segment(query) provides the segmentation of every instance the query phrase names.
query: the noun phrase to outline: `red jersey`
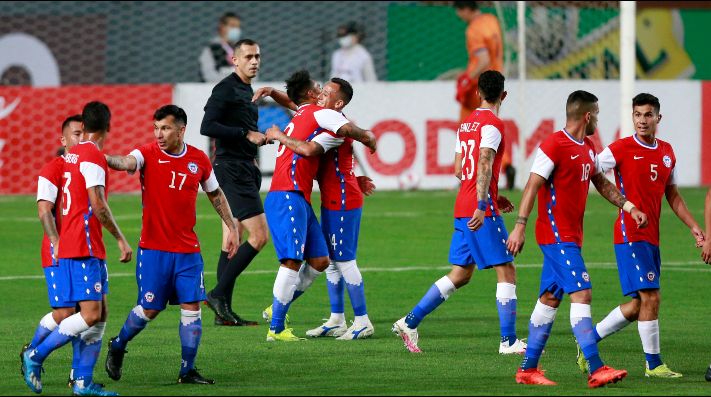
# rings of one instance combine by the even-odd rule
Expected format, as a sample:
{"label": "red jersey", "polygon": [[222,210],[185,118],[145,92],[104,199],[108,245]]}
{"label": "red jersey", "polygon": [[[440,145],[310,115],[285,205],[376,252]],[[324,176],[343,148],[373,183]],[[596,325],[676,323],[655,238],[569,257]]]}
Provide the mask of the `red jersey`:
{"label": "red jersey", "polygon": [[[288,136],[301,141],[311,141],[318,136],[317,142],[323,147],[325,152],[343,143],[343,139],[333,133],[349,122],[341,113],[314,105],[307,104],[300,106],[289,124],[284,131]],[[313,187],[313,181],[317,176],[320,159],[316,156],[306,157],[299,156],[285,146],[280,144],[277,153],[275,169],[271,184],[270,191],[300,191],[310,204],[310,197]]]}
{"label": "red jersey", "polygon": [[317,179],[321,193],[321,201],[322,207],[331,210],[351,210],[363,207],[363,195],[358,184],[354,171],[354,167],[355,161],[353,149],[353,140],[350,138],[346,138],[343,143],[337,148],[331,150],[324,154],[321,159]]}
{"label": "red jersey", "polygon": [[93,257],[100,259],[105,259],[106,255],[102,237],[102,228],[100,222],[94,215],[89,200],[87,189],[97,186],[105,186],[105,194],[108,194],[108,180],[107,165],[104,155],[93,142],[87,141],[75,145],[64,157],[63,175],[61,184],[62,188],[62,220],[58,258],[70,258]]}
{"label": "red jersey", "polygon": [[137,161],[137,168],[140,172],[142,191],[142,203],[143,207],[142,226],[139,247],[147,249],[178,253],[193,253],[200,252],[200,245],[194,229],[196,222],[196,201],[199,185],[205,192],[212,192],[220,188],[208,157],[204,152],[186,143],[181,153],[177,155],[170,154],[160,149],[157,142],[141,146],[130,153]]}
{"label": "red jersey", "polygon": [[627,199],[648,216],[648,227],[641,229],[637,228],[636,223],[630,215],[622,210],[614,226],[614,244],[643,241],[659,246],[659,229],[661,205],[667,186],[675,184],[674,175],[676,160],[673,149],[669,143],[657,139],[654,145],[650,146],[640,141],[636,136],[621,139],[613,143],[600,153],[599,162],[603,171],[614,169],[617,187]]}
{"label": "red jersey", "polygon": [[[63,157],[57,157],[52,160],[41,169],[38,179],[37,192],[37,201],[44,200],[56,204],[53,213],[58,233],[61,229],[61,218],[57,216],[57,206],[60,204],[58,198],[58,193],[61,186],[64,163]],[[42,267],[49,267],[54,264],[52,256],[53,250],[53,246],[45,232],[41,247],[41,259]]]}
{"label": "red jersey", "polygon": [[594,145],[590,139],[586,137],[582,142],[577,141],[564,130],[550,135],[543,141],[538,150],[531,171],[545,178],[547,182],[538,190],[538,216],[536,224],[536,237],[538,244],[543,245],[565,242],[571,242],[582,247],[583,237],[583,225],[584,213],[589,189],[590,177],[600,171],[595,151]]}
{"label": "red jersey", "polygon": [[471,218],[477,208],[477,169],[481,148],[490,148],[496,152],[492,168],[492,175],[488,191],[488,202],[485,216],[495,216],[499,214],[497,202],[498,194],[498,182],[502,159],[504,150],[498,150],[505,147],[503,122],[489,109],[479,108],[472,112],[459,127],[457,131],[457,141],[456,152],[462,154],[462,173],[460,189],[455,203],[454,218]]}

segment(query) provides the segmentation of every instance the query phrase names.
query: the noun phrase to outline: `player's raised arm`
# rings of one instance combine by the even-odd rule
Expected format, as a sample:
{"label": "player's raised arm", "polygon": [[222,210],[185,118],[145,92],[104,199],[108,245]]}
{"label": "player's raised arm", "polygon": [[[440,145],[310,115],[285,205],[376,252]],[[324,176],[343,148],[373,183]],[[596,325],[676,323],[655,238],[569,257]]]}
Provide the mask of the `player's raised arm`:
{"label": "player's raised arm", "polygon": [[272,87],[262,87],[257,90],[253,96],[252,102],[256,102],[258,100],[267,96],[272,98],[275,102],[282,106],[291,110],[296,111],[298,107],[288,96],[285,92],[276,89]]}
{"label": "player's raised arm", "polygon": [[638,227],[642,228],[646,227],[648,222],[646,214],[641,211],[631,202],[626,199],[613,183],[608,180],[602,172],[597,172],[590,179],[600,194],[612,204],[630,214],[636,222]]}
{"label": "player's raised arm", "polygon": [[705,242],[705,236],[704,232],[700,227],[689,210],[685,202],[678,189],[676,184],[668,184],[665,189],[665,196],[671,208],[679,219],[686,224],[689,228],[696,241],[696,246],[699,247],[703,246]]}
{"label": "player's raised arm", "polygon": [[228,259],[232,258],[236,252],[239,246],[239,235],[236,224],[234,222],[231,209],[225,195],[221,188],[217,187],[214,191],[206,191],[207,196],[213,206],[213,207],[224,223],[230,230],[227,243],[226,250],[228,253]]}
{"label": "player's raised arm", "polygon": [[132,256],[132,249],[120,229],[113,216],[110,208],[105,198],[105,188],[101,185],[98,185],[87,188],[88,197],[92,208],[95,215],[104,228],[106,228],[117,240],[120,252],[120,261],[125,263],[130,261]]}
{"label": "player's raised arm", "polygon": [[132,155],[123,156],[113,155],[109,155],[105,155],[108,166],[113,169],[119,171],[126,171],[130,173],[133,173],[139,168],[137,159]]}
{"label": "player's raised arm", "polygon": [[541,187],[547,180],[537,173],[531,172],[523,193],[515,226],[507,242],[507,248],[512,255],[516,256],[521,252],[525,243],[525,231],[529,216],[532,210],[538,192]]}

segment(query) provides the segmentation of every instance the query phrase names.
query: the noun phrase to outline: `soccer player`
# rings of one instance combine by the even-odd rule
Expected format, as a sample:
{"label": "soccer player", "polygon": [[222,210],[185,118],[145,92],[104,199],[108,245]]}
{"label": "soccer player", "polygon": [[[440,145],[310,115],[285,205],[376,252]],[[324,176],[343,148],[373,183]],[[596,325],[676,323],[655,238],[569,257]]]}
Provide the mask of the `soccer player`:
{"label": "soccer player", "polygon": [[[666,196],[667,201],[677,217],[688,226],[698,245],[704,242],[704,234],[688,209],[676,186],[675,175],[676,157],[670,144],[656,138],[658,124],[662,118],[659,100],[651,94],[643,93],[634,97],[632,104],[635,135],[616,141],[603,150],[597,157],[603,173],[614,169],[617,187],[627,199],[637,204],[639,209],[648,215],[648,227],[640,229],[633,226],[634,220],[622,210],[614,226],[614,242],[622,294],[631,298],[629,302],[618,306],[593,328],[593,335],[598,342],[627,326],[633,321],[638,321],[638,328],[646,360],[645,377],[679,378],[683,375],[671,370],[661,360],[658,316],[661,297],[660,293],[661,259],[659,249],[659,223],[662,197]],[[582,370],[587,372],[587,363],[578,352],[578,363]]]}
{"label": "soccer player", "polygon": [[629,228],[646,227],[647,221],[646,216],[621,194],[600,170],[593,142],[586,137],[595,133],[599,109],[596,96],[586,91],[575,91],[569,95],[566,105],[566,125],[564,129],[548,136],[539,147],[523,194],[516,225],[506,245],[513,255],[521,253],[525,240],[525,229],[528,218],[538,193],[538,216],[536,224],[536,239],[544,255],[539,298],[530,319],[528,344],[523,362],[515,377],[517,383],[547,385],[555,385],[537,366],[564,293],[571,296],[570,320],[573,332],[589,366],[588,386],[592,388],[619,381],[627,375],[627,371],[614,369],[604,365],[598,352],[597,342],[593,336],[591,312],[591,291],[592,285],[581,254],[583,239],[583,221],[589,186],[591,181],[602,196],[615,205],[631,215]]}
{"label": "soccer player", "polygon": [[[49,303],[52,310],[41,319],[31,342],[23,346],[20,356],[22,365],[22,357],[25,351],[36,348],[64,319],[75,313],[75,303],[60,299],[61,294],[55,281],[55,276],[59,271],[54,248],[58,243],[61,218],[57,216],[56,211],[59,200],[64,163],[64,159],[60,156],[53,159],[42,168],[38,177],[37,196],[38,215],[44,231],[44,236],[41,247],[41,263],[44,271],[48,294]],[[82,131],[82,123],[81,114],[68,117],[62,124],[62,134],[60,139],[65,152],[79,142]]]}
{"label": "soccer player", "polygon": [[[284,325],[287,311],[292,301],[300,296],[329,265],[328,248],[310,203],[310,196],[319,165],[319,155],[341,144],[345,137],[351,137],[364,143],[373,151],[377,148],[374,135],[357,127],[338,112],[313,105],[321,90],[306,71],[298,71],[287,80],[287,96],[299,106],[291,122],[285,129],[286,135],[274,126],[267,131],[267,141],[276,140],[281,144],[278,150],[275,170],[270,191],[265,200],[265,208],[270,231],[281,266],[277,274],[273,290],[274,295],[270,328],[267,335],[267,341],[296,341],[302,339],[294,336],[292,330]],[[308,263],[302,266],[304,258]]]}
{"label": "soccer player", "polygon": [[460,126],[457,132],[457,152],[462,154],[462,164],[461,185],[454,209],[454,231],[450,247],[449,260],[452,265],[451,271],[434,283],[416,306],[405,316],[393,324],[392,330],[401,337],[407,349],[414,353],[420,353],[417,328],[422,320],[446,300],[457,290],[469,282],[476,266],[479,270],[494,268],[497,275],[496,303],[499,314],[501,335],[499,353],[504,354],[523,353],[527,345],[517,338],[515,329],[517,301],[513,257],[508,252],[505,244],[508,234],[498,208],[498,179],[503,152],[499,149],[504,147],[504,126],[498,115],[501,105],[507,94],[504,88],[504,75],[494,70],[482,73],[478,82],[478,92],[483,105],[474,111]]}
{"label": "soccer player", "polygon": [[[368,316],[362,276],[356,261],[356,255],[363,201],[363,194],[370,195],[375,187],[370,178],[364,176],[356,177],[353,171],[354,157],[352,138],[346,138],[335,148],[322,155],[318,169],[317,178],[321,192],[321,228],[328,245],[330,263],[326,270],[328,291],[331,308],[331,314],[328,320],[320,326],[307,331],[306,335],[312,337],[335,337],[341,340],[351,340],[362,339],[372,336],[374,328]],[[332,78],[323,88],[316,101],[317,105],[340,113],[353,97],[353,89],[349,82],[339,78]],[[256,93],[254,99],[264,96],[270,96],[283,106],[296,110],[297,106],[282,92],[266,86]],[[323,154],[323,148],[316,141],[308,142],[298,141],[299,147],[292,147],[301,155]],[[346,324],[344,309],[344,292],[347,288],[355,317],[350,329]]]}
{"label": "soccer player", "polygon": [[137,258],[136,277],[138,292],[137,304],[131,311],[118,336],[110,339],[105,368],[111,380],[120,380],[122,373],[122,366],[127,344],[166,308],[166,304],[179,304],[181,309],[179,332],[182,348],[181,365],[177,383],[214,384],[214,380],[202,377],[195,368],[194,364],[202,333],[201,311],[199,303],[205,299],[203,276],[204,263],[200,253],[200,244],[194,230],[196,219],[196,201],[199,185],[205,191],[215,210],[230,230],[227,248],[229,258],[234,255],[239,245],[237,227],[232,218],[230,207],[215,177],[211,163],[204,152],[183,142],[188,117],[182,108],[174,105],[166,105],[156,110],[153,117],[155,142],[144,145],[134,150],[127,156],[107,156],[108,163],[111,168],[132,173],[140,171],[142,188],[143,220]]}
{"label": "soccer player", "polygon": [[93,369],[99,354],[107,317],[106,296],[108,289],[108,277],[105,260],[106,255],[102,237],[102,225],[117,239],[121,262],[130,262],[132,250],[116,223],[106,200],[107,176],[106,161],[101,151],[110,128],[111,115],[108,106],[100,102],[89,102],[82,111],[83,128],[81,142],[64,155],[61,208],[62,212],[62,225],[58,244],[59,272],[55,282],[61,287],[61,298],[65,301],[79,303],[80,311],[63,320],[37,347],[24,353],[23,360],[25,382],[32,391],[38,393],[42,391],[41,375],[43,362],[52,352],[69,342],[79,338],[81,362],[73,371],[74,380],[73,391],[75,395],[116,395],[93,383]]}

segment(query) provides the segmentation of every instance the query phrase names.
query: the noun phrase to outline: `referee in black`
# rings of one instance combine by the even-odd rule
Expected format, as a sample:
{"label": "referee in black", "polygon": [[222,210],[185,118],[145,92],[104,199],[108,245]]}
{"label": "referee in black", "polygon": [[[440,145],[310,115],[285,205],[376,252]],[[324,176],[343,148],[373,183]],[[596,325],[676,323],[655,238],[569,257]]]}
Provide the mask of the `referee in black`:
{"label": "referee in black", "polygon": [[243,319],[232,310],[232,297],[237,277],[242,273],[266,244],[268,239],[268,229],[260,194],[262,176],[256,160],[259,145],[265,144],[265,135],[257,131],[258,112],[257,105],[252,102],[253,91],[251,85],[252,80],[256,77],[261,61],[259,45],[254,40],[244,39],[235,43],[233,60],[235,67],[235,71],[215,86],[204,108],[205,112],[200,131],[202,135],[215,139],[214,173],[226,196],[239,227],[240,239],[245,228],[249,235],[248,240],[242,243],[235,255],[229,261],[225,247],[229,230],[223,223],[223,235],[222,248],[217,267],[217,286],[206,294],[209,307],[216,313],[215,325],[246,326],[257,325],[257,322]]}

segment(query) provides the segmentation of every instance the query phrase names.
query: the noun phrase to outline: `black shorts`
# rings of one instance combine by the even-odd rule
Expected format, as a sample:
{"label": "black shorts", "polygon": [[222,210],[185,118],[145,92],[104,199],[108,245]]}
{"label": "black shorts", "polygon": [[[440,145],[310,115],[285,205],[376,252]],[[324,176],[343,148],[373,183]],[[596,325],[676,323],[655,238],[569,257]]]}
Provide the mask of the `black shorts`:
{"label": "black shorts", "polygon": [[232,160],[216,159],[213,165],[215,175],[227,199],[234,217],[241,221],[245,220],[264,213],[263,205],[259,194],[262,180],[261,170],[254,163],[254,161],[244,160]]}

